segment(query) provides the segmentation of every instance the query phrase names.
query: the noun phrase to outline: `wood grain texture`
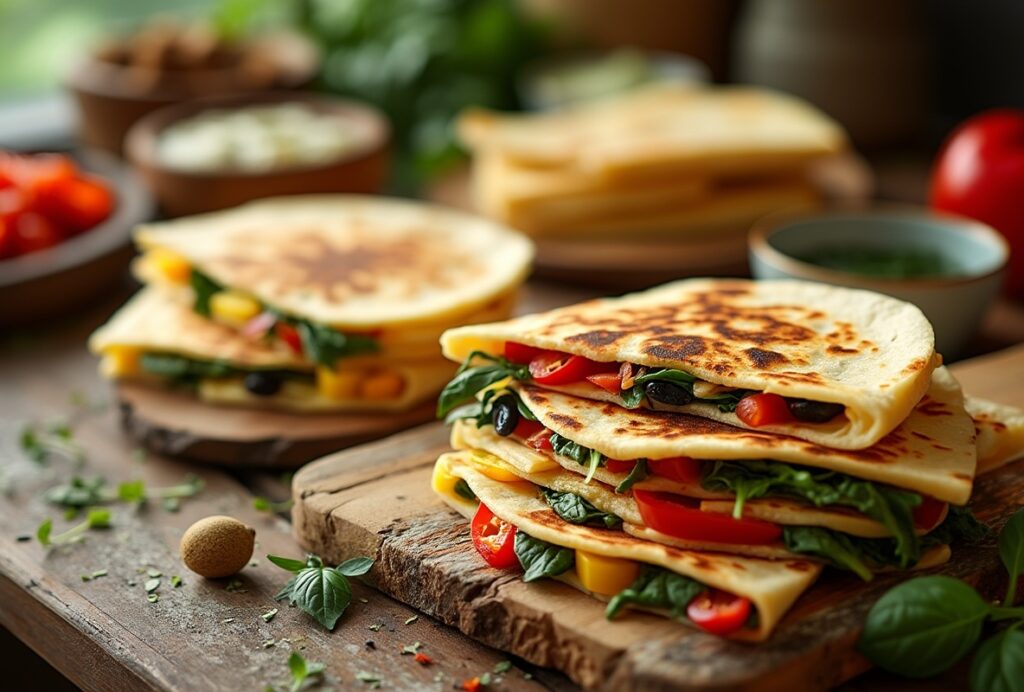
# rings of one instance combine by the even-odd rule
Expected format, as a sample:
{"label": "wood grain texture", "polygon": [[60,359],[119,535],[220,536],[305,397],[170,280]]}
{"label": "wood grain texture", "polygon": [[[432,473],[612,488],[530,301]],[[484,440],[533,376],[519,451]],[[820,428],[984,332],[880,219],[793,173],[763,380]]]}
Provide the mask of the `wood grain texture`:
{"label": "wood grain texture", "polygon": [[[293,484],[293,529],[301,545],[337,560],[359,553],[377,556],[373,582],[381,590],[491,646],[511,652],[537,664],[557,668],[585,687],[621,690],[695,689],[827,689],[866,671],[868,664],[853,648],[866,612],[879,595],[901,579],[896,574],[864,584],[850,574],[828,572],[793,608],[770,641],[757,647],[729,642],[651,615],[631,614],[627,620],[607,623],[602,604],[558,582],[523,584],[517,575],[486,568],[473,549],[464,520],[440,504],[429,489],[430,468],[438,453],[447,449],[445,430],[435,423],[313,463],[296,474]],[[972,393],[1017,405],[1024,405],[1024,348],[1018,348],[957,367],[966,388]],[[980,519],[998,527],[1024,503],[1024,460],[977,481],[973,506]],[[996,596],[1005,585],[993,540],[976,546],[955,546],[952,562],[937,571],[970,580],[986,595]]]}

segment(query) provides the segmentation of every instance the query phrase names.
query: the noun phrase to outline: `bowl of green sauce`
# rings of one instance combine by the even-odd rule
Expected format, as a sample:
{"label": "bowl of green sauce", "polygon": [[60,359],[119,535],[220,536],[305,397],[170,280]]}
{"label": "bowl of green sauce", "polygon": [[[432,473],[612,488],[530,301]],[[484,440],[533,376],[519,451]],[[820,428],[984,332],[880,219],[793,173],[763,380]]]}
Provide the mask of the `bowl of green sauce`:
{"label": "bowl of green sauce", "polygon": [[977,335],[982,318],[999,291],[1009,252],[1003,237],[984,223],[918,208],[887,210],[846,210],[798,215],[774,215],[764,218],[752,228],[749,244],[751,270],[756,279],[794,278],[875,291],[915,303],[931,321],[935,331],[937,349],[948,359],[957,358]]}

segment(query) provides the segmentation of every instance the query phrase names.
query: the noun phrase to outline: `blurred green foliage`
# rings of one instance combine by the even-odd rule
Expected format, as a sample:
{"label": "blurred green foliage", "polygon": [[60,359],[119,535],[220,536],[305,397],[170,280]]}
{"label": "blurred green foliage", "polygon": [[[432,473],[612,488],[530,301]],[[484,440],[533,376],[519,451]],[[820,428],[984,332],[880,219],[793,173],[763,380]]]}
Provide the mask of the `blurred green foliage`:
{"label": "blurred green foliage", "polygon": [[452,125],[454,114],[471,105],[508,109],[518,107],[514,80],[521,67],[544,52],[545,29],[525,19],[513,0],[223,0],[214,16],[224,32],[233,34],[274,23],[289,23],[309,34],[324,51],[319,86],[326,91],[364,100],[381,108],[391,118],[399,157],[398,188],[406,190],[444,170],[463,157],[453,138]]}

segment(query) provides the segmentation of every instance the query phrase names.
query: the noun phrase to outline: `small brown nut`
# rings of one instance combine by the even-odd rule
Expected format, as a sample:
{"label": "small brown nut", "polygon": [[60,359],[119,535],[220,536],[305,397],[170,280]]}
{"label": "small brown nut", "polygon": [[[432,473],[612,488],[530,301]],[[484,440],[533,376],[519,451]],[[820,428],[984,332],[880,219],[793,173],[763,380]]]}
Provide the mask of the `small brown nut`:
{"label": "small brown nut", "polygon": [[188,568],[200,575],[210,578],[226,577],[236,573],[246,566],[253,555],[255,530],[234,518],[226,516],[215,515],[199,520],[189,527],[182,537],[180,547],[181,557]]}

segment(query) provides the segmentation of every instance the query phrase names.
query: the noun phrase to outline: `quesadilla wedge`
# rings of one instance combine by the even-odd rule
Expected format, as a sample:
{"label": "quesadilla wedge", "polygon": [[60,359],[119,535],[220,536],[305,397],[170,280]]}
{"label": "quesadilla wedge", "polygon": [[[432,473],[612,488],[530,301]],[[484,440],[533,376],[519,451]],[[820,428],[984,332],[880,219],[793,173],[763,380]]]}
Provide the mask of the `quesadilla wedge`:
{"label": "quesadilla wedge", "polygon": [[743,428],[793,436],[828,447],[853,450],[871,447],[898,426],[922,397],[939,362],[931,325],[916,306],[875,293],[797,281],[758,281],[694,279],[616,298],[602,299],[497,323],[467,326],[446,331],[441,340],[444,356],[463,364],[458,376],[444,389],[438,405],[442,416],[487,385],[507,377],[581,397],[611,402],[626,407],[690,413]]}
{"label": "quesadilla wedge", "polygon": [[471,521],[471,534],[478,552],[490,566],[502,569],[523,569],[526,582],[541,578],[557,578],[602,600],[609,600],[605,615],[612,620],[625,608],[637,608],[675,617],[714,634],[745,641],[765,641],[785,613],[818,576],[821,566],[804,560],[770,561],[702,551],[689,551],[636,538],[600,521],[570,523],[556,513],[533,483],[498,481],[481,471],[476,460],[486,453],[455,452],[442,455],[434,465],[433,486],[444,502]]}
{"label": "quesadilla wedge", "polygon": [[208,403],[261,407],[308,412],[387,410],[403,410],[431,397],[452,375],[453,366],[439,357],[433,359],[384,361],[375,357],[346,358],[344,369],[336,372],[315,367],[282,342],[240,335],[234,330],[195,314],[191,309],[154,287],[143,289],[90,337],[90,350],[102,356],[101,371],[110,378],[186,388]]}
{"label": "quesadilla wedge", "polygon": [[953,534],[978,527],[967,511],[946,504],[964,505],[970,496],[976,460],[973,422],[965,415],[960,387],[944,367],[934,371],[932,386],[904,423],[873,448],[856,451],[832,450],[794,438],[751,432],[686,414],[630,410],[510,381],[495,383],[476,403],[457,412],[451,440],[454,448],[481,450],[506,463],[493,475],[506,480],[509,473],[563,495],[564,506],[578,512],[585,504],[621,519],[630,535],[689,549],[704,549],[770,558],[798,558],[821,560],[852,571],[867,580],[878,570],[933,565],[949,557],[947,545]]}
{"label": "quesadilla wedge", "polygon": [[255,333],[291,347],[309,363],[334,369],[340,359],[374,354],[429,358],[437,353],[436,338],[447,327],[468,322],[484,315],[509,316],[515,292],[528,272],[533,252],[531,243],[522,236],[495,223],[463,213],[419,203],[376,197],[325,195],[261,200],[226,211],[140,226],[135,241],[144,253],[134,265],[135,274],[144,282],[170,290],[201,316],[247,334]]}
{"label": "quesadilla wedge", "polygon": [[1024,409],[967,396],[965,406],[967,411],[974,421],[977,438],[978,460],[977,475],[988,473],[1006,464],[1024,456]]}

